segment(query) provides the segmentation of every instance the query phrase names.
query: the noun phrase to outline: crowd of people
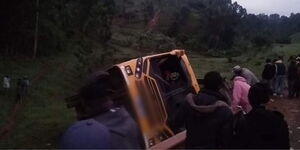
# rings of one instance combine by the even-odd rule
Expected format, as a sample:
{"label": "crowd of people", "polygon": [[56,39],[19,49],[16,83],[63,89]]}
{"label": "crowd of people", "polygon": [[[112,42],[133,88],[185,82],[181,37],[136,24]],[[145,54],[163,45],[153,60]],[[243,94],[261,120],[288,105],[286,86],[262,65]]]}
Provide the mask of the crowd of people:
{"label": "crowd of people", "polygon": [[[219,91],[224,81],[219,72],[210,72],[205,75],[204,80],[204,87],[197,95],[189,94],[185,103],[178,112],[177,122],[185,125],[187,131],[186,148],[191,149],[228,149],[232,148],[245,149],[289,149],[289,131],[288,126],[282,113],[275,111],[267,110],[266,105],[270,100],[270,95],[272,95],[272,91],[266,83],[258,81],[254,75],[250,70],[237,66],[233,68],[233,76],[232,80],[233,84],[232,91],[232,101],[230,105]],[[194,108],[198,106],[206,106],[211,108],[213,106],[214,109],[198,111],[200,110]]]}
{"label": "crowd of people", "polygon": [[[227,149],[231,148],[248,149],[290,149],[289,136],[289,130],[283,114],[278,111],[269,110],[266,107],[270,100],[272,95],[282,97],[284,93],[286,80],[288,80],[288,89],[290,99],[294,96],[299,97],[300,67],[300,55],[289,59],[287,72],[282,57],[273,60],[267,59],[266,64],[262,73],[262,80],[259,80],[253,72],[246,68],[239,66],[235,66],[232,70],[233,76],[230,82],[230,86],[225,95],[222,91],[224,84],[228,84],[219,72],[213,71],[206,74],[203,81],[203,87],[200,92],[195,94],[189,93],[185,98],[183,103],[175,113],[175,126],[181,127],[184,126],[187,132],[186,135],[185,147],[189,149]],[[61,148],[103,148],[107,149],[116,148],[144,148],[143,139],[137,124],[123,107],[114,107],[114,103],[110,97],[112,91],[107,88],[110,75],[106,72],[102,72],[93,78],[87,85],[82,88],[77,96],[81,101],[75,105],[79,121],[75,122],[63,135],[60,144]]]}
{"label": "crowd of people", "polygon": [[278,96],[282,97],[284,96],[284,92],[287,87],[288,91],[288,97],[292,99],[293,97],[299,98],[300,88],[300,54],[297,56],[292,56],[289,58],[287,66],[284,64],[283,57],[280,57],[271,61],[271,59],[267,59],[266,62],[262,75],[263,82],[267,83],[270,88],[272,89],[273,93],[274,96]]}

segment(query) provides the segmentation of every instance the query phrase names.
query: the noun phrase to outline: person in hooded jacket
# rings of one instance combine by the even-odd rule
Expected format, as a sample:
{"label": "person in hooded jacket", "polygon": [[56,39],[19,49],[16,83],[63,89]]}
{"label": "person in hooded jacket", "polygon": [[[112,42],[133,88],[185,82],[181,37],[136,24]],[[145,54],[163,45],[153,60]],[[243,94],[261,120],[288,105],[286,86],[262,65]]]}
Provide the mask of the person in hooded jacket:
{"label": "person in hooded jacket", "polygon": [[235,73],[233,79],[233,90],[232,95],[233,99],[232,101],[231,108],[233,113],[236,114],[241,111],[248,113],[252,108],[249,102],[248,98],[248,94],[250,87],[250,86],[247,82],[247,80],[243,77],[242,76],[242,72],[240,71],[235,71]]}
{"label": "person in hooded jacket", "polygon": [[229,148],[231,142],[233,131],[233,115],[230,109],[226,103],[226,99],[223,95],[218,92],[222,84],[223,80],[219,72],[210,72],[205,75],[203,83],[205,87],[197,94],[188,94],[184,103],[177,112],[176,117],[176,122],[180,127],[183,123],[187,131],[186,140],[185,144],[186,148],[191,149],[197,148],[198,149],[204,149]]}
{"label": "person in hooded jacket", "polygon": [[266,109],[265,105],[269,102],[270,98],[269,97],[272,93],[268,87],[268,86],[262,83],[258,83],[250,88],[249,95],[248,95],[250,102],[252,106],[252,110],[241,119],[239,121],[236,131],[235,144],[234,148],[245,149],[290,149],[289,138],[289,131],[288,126],[284,118],[283,114],[277,111],[271,111]]}

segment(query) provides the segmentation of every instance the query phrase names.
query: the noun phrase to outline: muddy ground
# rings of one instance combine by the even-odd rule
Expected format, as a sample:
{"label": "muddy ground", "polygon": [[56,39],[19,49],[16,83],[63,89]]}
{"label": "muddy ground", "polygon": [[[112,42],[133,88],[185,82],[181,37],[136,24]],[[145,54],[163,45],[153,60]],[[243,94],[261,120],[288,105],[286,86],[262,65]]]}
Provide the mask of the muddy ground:
{"label": "muddy ground", "polygon": [[290,143],[292,148],[295,149],[300,149],[300,99],[293,99],[283,98],[273,97],[273,101],[268,105],[269,109],[275,110],[279,111],[285,115],[285,119],[288,123],[290,132]]}

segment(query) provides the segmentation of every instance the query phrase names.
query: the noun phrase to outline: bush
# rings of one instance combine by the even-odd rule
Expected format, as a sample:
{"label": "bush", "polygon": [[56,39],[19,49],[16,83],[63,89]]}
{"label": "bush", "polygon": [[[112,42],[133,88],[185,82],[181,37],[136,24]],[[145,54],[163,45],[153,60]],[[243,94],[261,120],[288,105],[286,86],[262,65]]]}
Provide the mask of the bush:
{"label": "bush", "polygon": [[274,40],[277,42],[275,43],[284,44],[291,44],[291,38],[287,37],[281,37],[281,38]]}

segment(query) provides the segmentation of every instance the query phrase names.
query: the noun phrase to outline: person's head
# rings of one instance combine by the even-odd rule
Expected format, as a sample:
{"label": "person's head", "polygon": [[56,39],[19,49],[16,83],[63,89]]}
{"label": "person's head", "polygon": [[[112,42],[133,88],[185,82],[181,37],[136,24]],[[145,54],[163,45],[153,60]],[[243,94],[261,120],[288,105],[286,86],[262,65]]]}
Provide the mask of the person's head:
{"label": "person's head", "polygon": [[234,76],[240,76],[242,74],[242,70],[244,70],[238,65],[232,68],[232,73],[233,71]]}
{"label": "person's head", "polygon": [[204,87],[205,88],[211,90],[213,90],[218,91],[223,83],[223,78],[222,78],[220,73],[215,71],[211,71],[211,72],[206,73],[203,81]]}
{"label": "person's head", "polygon": [[296,60],[290,60],[290,66],[295,66],[296,64]]}
{"label": "person's head", "polygon": [[276,61],[277,61],[279,60],[275,58],[274,60],[273,58],[273,60],[274,65]]}
{"label": "person's head", "polygon": [[295,59],[295,55],[294,57],[293,55],[289,57],[289,61],[294,60]]}
{"label": "person's head", "polygon": [[283,56],[279,56],[278,58],[279,60],[283,60]]}
{"label": "person's head", "polygon": [[249,101],[252,107],[255,108],[261,105],[265,104],[269,102],[270,98],[271,91],[267,84],[262,83],[258,83],[254,85],[250,88],[248,96],[249,100]]}
{"label": "person's head", "polygon": [[28,76],[24,75],[26,76],[23,76],[24,81],[25,80],[28,80]]}
{"label": "person's head", "polygon": [[300,61],[300,56],[297,56],[296,59],[296,61]]}
{"label": "person's head", "polygon": [[271,59],[267,58],[266,61],[266,63],[271,63],[272,62]]}
{"label": "person's head", "polygon": [[[113,90],[111,88],[110,77],[109,73],[101,71],[92,75],[88,80],[86,84],[81,88],[80,88],[78,96],[80,100],[80,102],[76,107],[76,111],[84,114],[88,116],[85,116],[88,117],[94,116],[107,111],[112,107],[113,103],[111,97],[112,92],[113,94]],[[85,119],[85,117],[80,117],[79,116],[79,120],[81,118]]]}

